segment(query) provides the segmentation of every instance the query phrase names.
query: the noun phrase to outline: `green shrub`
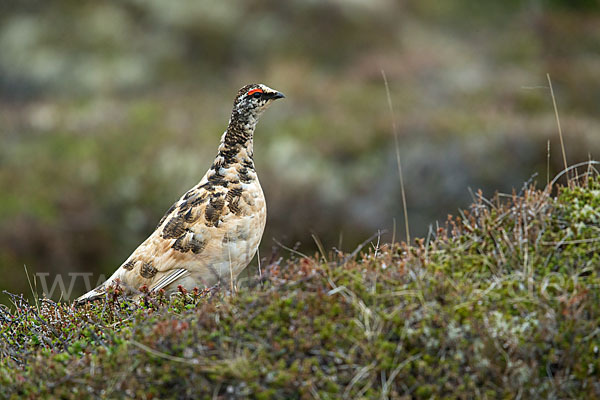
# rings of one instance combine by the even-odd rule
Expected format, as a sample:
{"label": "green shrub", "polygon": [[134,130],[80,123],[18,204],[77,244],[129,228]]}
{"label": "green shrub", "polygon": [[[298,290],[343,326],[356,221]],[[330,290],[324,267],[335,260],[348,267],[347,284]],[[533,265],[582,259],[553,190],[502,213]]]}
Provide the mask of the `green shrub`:
{"label": "green shrub", "polygon": [[0,309],[0,396],[6,398],[60,397],[211,398],[404,398],[511,398],[517,393],[526,398],[592,398],[600,396],[600,361],[598,336],[600,293],[598,234],[600,227],[600,179],[593,179],[558,189],[557,193],[529,188],[518,194],[478,200],[458,217],[452,217],[427,241],[418,238],[415,245],[388,244],[360,253],[357,260],[346,254],[331,254],[327,263],[309,257],[271,263],[262,277],[241,288],[233,295],[222,288],[182,294],[172,299],[147,295],[137,303],[124,300],[113,293],[104,301],[79,307],[43,300],[32,306],[21,297],[12,295],[13,307]]}

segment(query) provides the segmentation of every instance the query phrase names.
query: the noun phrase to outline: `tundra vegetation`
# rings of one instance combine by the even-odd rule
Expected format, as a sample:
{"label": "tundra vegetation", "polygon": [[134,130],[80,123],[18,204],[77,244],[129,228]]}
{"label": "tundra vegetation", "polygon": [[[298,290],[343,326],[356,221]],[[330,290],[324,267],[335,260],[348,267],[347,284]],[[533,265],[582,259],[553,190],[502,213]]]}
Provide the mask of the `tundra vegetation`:
{"label": "tundra vegetation", "polygon": [[552,183],[542,190],[526,184],[521,191],[486,199],[478,192],[472,205],[413,243],[370,241],[352,253],[333,251],[307,256],[297,252],[263,259],[262,274],[239,283],[234,293],[227,287],[180,293],[172,298],[145,293],[138,301],[127,301],[115,287],[104,300],[78,307],[45,299],[29,301],[20,295],[10,295],[12,306],[0,307],[0,397],[5,398],[230,398],[289,399],[382,398],[386,399],[426,398],[596,398],[600,396],[600,180],[590,164],[588,169],[563,187]]}

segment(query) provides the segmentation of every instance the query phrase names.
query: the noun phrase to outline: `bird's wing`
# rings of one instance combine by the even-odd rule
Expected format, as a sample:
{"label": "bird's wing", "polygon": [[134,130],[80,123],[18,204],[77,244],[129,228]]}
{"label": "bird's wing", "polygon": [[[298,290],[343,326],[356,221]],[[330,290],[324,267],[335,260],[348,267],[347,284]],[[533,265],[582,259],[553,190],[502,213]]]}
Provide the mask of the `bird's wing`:
{"label": "bird's wing", "polygon": [[150,237],[138,247],[116,273],[121,281],[136,289],[144,285],[159,291],[159,286],[166,287],[178,273],[177,270],[197,267],[200,264],[206,264],[208,269],[215,255],[220,255],[223,237],[228,228],[227,220],[234,215],[241,215],[240,202],[243,193],[239,187],[228,185],[217,185],[204,179],[198,185],[187,192],[173,205],[161,219],[156,229]]}
{"label": "bird's wing", "polygon": [[[259,229],[251,224],[258,223],[254,217],[259,206],[253,202],[257,191],[262,192],[260,188],[249,190],[231,182],[209,181],[205,176],[199,184],[184,194],[178,201],[173,204],[161,219],[156,229],[130,256],[104,284],[79,298],[77,302],[82,302],[103,296],[107,287],[118,282],[128,293],[134,293],[144,285],[154,292],[170,285],[193,271],[196,277],[206,281],[218,281],[223,273],[217,266],[223,257],[223,243],[238,238],[226,236],[236,234],[245,241],[249,232],[238,232],[239,220],[248,220],[248,228],[261,234],[265,224]],[[264,201],[259,205],[264,208]]]}
{"label": "bird's wing", "polygon": [[157,292],[162,289],[168,286],[172,283],[188,275],[189,275],[189,271],[184,268],[178,268],[173,270],[166,275],[165,275],[153,285],[150,289],[151,292]]}

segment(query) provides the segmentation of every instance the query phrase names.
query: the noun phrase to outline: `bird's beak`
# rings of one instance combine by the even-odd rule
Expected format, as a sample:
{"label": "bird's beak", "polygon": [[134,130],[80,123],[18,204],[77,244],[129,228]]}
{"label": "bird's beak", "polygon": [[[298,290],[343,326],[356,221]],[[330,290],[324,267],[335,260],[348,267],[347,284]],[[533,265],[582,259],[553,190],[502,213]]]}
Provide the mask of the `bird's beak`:
{"label": "bird's beak", "polygon": [[285,95],[283,93],[279,92],[273,92],[275,93],[270,93],[269,98],[273,100],[283,98],[285,98]]}

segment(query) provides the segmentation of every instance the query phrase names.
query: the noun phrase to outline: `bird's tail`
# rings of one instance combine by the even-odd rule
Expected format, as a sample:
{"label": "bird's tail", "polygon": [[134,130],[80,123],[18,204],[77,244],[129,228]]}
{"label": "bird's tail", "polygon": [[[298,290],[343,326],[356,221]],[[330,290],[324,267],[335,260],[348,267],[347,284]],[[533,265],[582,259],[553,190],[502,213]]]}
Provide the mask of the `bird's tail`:
{"label": "bird's tail", "polygon": [[106,293],[106,284],[103,284],[79,297],[75,300],[75,305],[82,305],[88,302],[96,300],[104,297]]}
{"label": "bird's tail", "polygon": [[103,283],[94,289],[86,293],[75,300],[75,305],[81,305],[91,301],[98,300],[104,298],[111,287],[117,291],[122,294],[131,294],[132,289],[127,283],[123,281],[118,273],[116,273],[108,279]]}
{"label": "bird's tail", "polygon": [[115,274],[112,276],[99,286],[84,294],[75,300],[75,305],[81,305],[86,303],[92,301],[104,298],[107,292],[107,289],[112,286],[119,287],[123,287],[121,281],[118,276],[114,276],[117,274]]}

